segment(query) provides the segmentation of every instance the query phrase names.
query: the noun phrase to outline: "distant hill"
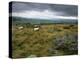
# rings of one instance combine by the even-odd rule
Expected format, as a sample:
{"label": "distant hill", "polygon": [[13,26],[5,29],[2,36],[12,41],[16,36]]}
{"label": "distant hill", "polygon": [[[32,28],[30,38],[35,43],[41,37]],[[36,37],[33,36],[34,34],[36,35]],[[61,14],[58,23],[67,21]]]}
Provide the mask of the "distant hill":
{"label": "distant hill", "polygon": [[16,17],[13,16],[12,18],[12,22],[15,24],[16,23],[25,23],[38,24],[52,24],[50,23],[54,24],[52,23],[57,24],[57,23],[60,24],[77,24],[78,22],[78,20],[68,20],[70,19],[66,20],[67,19],[63,20],[65,19],[58,19],[54,20],[56,19],[51,20],[45,19],[31,19],[33,18],[30,19],[28,18]]}

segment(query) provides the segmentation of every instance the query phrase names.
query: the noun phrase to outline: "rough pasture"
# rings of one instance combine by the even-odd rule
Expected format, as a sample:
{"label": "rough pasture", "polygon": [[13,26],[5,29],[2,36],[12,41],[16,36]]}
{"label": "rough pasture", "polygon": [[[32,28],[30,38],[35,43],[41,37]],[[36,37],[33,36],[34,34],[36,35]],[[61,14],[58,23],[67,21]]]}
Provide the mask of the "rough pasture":
{"label": "rough pasture", "polygon": [[13,58],[29,57],[32,56],[40,57],[43,56],[41,57],[46,56],[51,56],[62,55],[66,55],[77,54],[77,31],[78,33],[77,29],[77,25],[76,24],[72,25],[68,24],[53,24],[47,25],[43,24],[45,25],[41,25],[41,27],[39,31],[34,31],[34,29],[33,31],[34,27],[25,26],[24,29],[20,30],[15,28],[19,27],[15,25],[13,25],[12,32],[12,40],[13,54]]}

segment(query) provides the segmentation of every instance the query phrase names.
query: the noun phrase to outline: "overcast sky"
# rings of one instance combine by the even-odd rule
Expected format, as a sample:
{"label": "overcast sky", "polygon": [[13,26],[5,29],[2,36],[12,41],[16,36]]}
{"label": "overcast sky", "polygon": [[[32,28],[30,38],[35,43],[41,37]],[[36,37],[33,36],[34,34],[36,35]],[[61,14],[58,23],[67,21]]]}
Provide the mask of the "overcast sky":
{"label": "overcast sky", "polygon": [[[50,4],[36,3],[31,3],[27,2],[25,3],[17,2],[13,2],[12,5],[12,16],[15,16],[27,18],[34,18],[47,19],[54,19],[52,18],[57,19],[72,19],[77,20],[78,12],[78,7],[74,5],[64,5],[54,4]],[[10,13],[11,13],[11,12],[10,11]]]}

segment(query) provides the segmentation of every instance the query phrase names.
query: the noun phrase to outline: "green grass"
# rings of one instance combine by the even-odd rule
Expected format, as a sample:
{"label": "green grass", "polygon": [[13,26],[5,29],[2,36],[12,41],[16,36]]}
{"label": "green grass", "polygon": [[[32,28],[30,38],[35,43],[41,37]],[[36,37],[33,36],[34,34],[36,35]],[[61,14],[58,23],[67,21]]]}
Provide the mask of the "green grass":
{"label": "green grass", "polygon": [[[77,25],[75,23],[72,27],[70,24],[52,24],[48,25],[41,25],[41,29],[40,27],[39,31],[35,31],[34,32],[33,27],[26,26],[22,29],[21,30],[17,29],[19,27],[15,25],[11,26],[13,27],[12,30],[12,46],[13,50],[11,51],[13,51],[12,55],[13,53],[12,57],[15,58],[20,58],[29,57],[31,55],[36,55],[36,57],[52,56],[64,55],[68,55],[77,54],[77,31],[78,33],[77,29]],[[62,39],[64,41],[61,46],[59,46],[57,45],[61,42],[56,42],[61,39]],[[76,50],[70,50],[71,47],[75,47]]]}

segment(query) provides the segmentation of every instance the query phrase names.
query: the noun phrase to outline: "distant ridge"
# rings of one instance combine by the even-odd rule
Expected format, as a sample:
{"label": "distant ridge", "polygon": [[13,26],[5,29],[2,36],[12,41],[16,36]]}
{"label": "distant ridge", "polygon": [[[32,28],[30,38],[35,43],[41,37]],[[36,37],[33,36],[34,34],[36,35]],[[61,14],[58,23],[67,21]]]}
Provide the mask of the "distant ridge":
{"label": "distant ridge", "polygon": [[78,20],[74,20],[64,19],[66,20],[62,19],[54,19],[56,20],[52,19],[54,20],[50,19],[39,19],[27,18],[18,17],[12,16],[12,22],[15,23],[25,23],[38,24],[44,24],[48,23],[49,25],[51,23],[58,24],[56,23],[61,24],[77,24],[78,22]]}

